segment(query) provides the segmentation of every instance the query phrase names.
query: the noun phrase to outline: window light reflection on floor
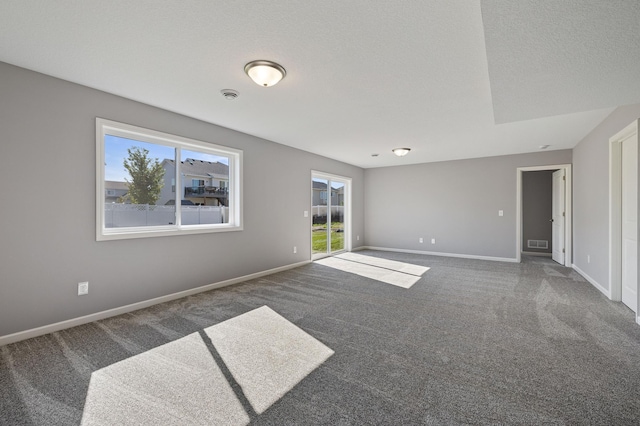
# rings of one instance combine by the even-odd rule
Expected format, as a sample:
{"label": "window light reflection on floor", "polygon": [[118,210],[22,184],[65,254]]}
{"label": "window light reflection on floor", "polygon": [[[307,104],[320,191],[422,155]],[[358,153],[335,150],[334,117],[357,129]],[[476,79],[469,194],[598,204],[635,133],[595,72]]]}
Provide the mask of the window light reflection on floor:
{"label": "window light reflection on floor", "polygon": [[213,326],[121,361],[92,373],[83,413],[82,424],[160,424],[164,425],[207,424],[247,425],[253,415],[262,413],[335,353],[323,344],[266,306],[264,306]]}
{"label": "window light reflection on floor", "polygon": [[91,377],[83,412],[82,425],[116,425],[151,424],[165,425],[192,424],[222,424],[247,425],[250,419],[199,334],[194,333],[177,340],[131,357],[94,372]]}
{"label": "window light reflection on floor", "polygon": [[259,414],[263,412],[331,356],[335,353],[323,344],[266,306],[259,308],[204,330],[206,333],[254,409]]}
{"label": "window light reflection on floor", "polygon": [[344,253],[332,257],[328,257],[315,261],[315,263],[343,271],[355,274],[389,284],[401,287],[407,289],[414,285],[429,268],[417,265],[353,253]]}

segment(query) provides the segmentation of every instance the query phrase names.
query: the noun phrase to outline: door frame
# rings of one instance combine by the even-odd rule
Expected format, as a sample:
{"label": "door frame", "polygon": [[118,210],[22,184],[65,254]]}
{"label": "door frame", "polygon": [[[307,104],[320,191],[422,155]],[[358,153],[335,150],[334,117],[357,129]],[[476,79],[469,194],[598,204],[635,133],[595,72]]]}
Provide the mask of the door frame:
{"label": "door frame", "polygon": [[[639,119],[634,121],[609,139],[609,175],[610,179],[609,196],[609,273],[610,300],[620,302],[622,297],[622,179],[622,170],[621,166],[622,158],[622,142],[635,134],[638,135]],[[640,315],[636,315],[636,322],[640,325]],[[640,290],[638,293],[640,300]]]}
{"label": "door frame", "polygon": [[523,201],[522,188],[522,177],[524,172],[550,170],[559,170],[564,169],[566,178],[565,185],[565,226],[564,233],[565,251],[564,266],[568,267],[572,266],[572,172],[572,164],[561,164],[559,165],[532,166],[526,167],[518,167],[516,183],[517,187],[516,222],[516,262],[520,264],[521,258],[523,235],[523,228],[522,224],[523,220],[523,210],[522,205]]}
{"label": "door frame", "polygon": [[[566,170],[562,169],[559,169],[551,173],[552,179],[552,208],[551,221],[552,245],[551,243],[552,260],[564,265],[566,258],[566,249],[564,241],[561,241],[562,252],[558,247],[554,247],[554,234],[558,234],[559,240],[563,240],[565,235],[566,217],[566,207],[564,204],[564,199],[566,195]],[[557,191],[556,190],[556,177],[562,178]],[[556,203],[556,197],[561,199],[560,203]],[[562,260],[562,262],[556,261],[556,257]],[[557,216],[555,212],[562,213]],[[561,194],[557,194],[556,192],[561,192]],[[556,224],[556,220],[558,220],[558,224]]]}
{"label": "door frame", "polygon": [[[345,230],[344,235],[344,249],[333,253],[329,248],[326,253],[313,255],[312,239],[310,237],[310,260],[315,260],[333,255],[337,253],[346,252],[350,252],[352,249],[351,230],[352,214],[352,193],[352,178],[314,170],[311,170],[310,182],[311,186],[310,205],[311,206],[310,211],[311,211],[308,230],[310,231],[312,226],[313,208],[313,178],[327,179],[329,181],[339,181],[345,183],[344,197],[345,203],[343,215],[344,215],[344,226]],[[328,248],[330,247],[330,242],[327,238]],[[328,199],[331,199],[330,195],[328,195]]]}

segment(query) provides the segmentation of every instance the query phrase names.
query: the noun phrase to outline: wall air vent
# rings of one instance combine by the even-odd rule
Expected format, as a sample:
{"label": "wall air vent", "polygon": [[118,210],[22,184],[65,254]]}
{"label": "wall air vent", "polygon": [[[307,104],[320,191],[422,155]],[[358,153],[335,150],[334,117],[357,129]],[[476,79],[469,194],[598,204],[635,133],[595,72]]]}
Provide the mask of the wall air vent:
{"label": "wall air vent", "polygon": [[527,248],[548,249],[548,240],[527,240]]}

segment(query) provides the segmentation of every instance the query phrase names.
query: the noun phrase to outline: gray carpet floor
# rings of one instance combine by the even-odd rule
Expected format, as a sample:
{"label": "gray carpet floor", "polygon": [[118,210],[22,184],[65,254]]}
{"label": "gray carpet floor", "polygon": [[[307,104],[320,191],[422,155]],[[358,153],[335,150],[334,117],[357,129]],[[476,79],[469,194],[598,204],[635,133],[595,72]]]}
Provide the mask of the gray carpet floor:
{"label": "gray carpet floor", "polygon": [[[559,266],[546,258],[531,257],[518,264],[362,250],[363,255],[430,267],[412,287],[404,288],[314,263],[291,270],[10,345],[0,348],[0,425],[59,425],[100,424],[99,417],[87,418],[87,408],[105,413],[135,411],[127,403],[145,404],[145,383],[166,383],[167,377],[146,377],[155,374],[152,366],[161,364],[179,380],[184,376],[186,399],[173,389],[164,396],[173,408],[218,398],[221,411],[216,421],[198,417],[180,418],[179,409],[161,420],[149,418],[149,424],[365,425],[478,424],[591,424],[613,425],[640,424],[640,330],[631,311],[621,304],[609,301],[573,270]],[[266,373],[265,352],[252,353],[256,371],[238,369],[229,353],[244,354],[252,349],[241,340],[267,338],[272,332],[276,352],[288,359],[298,378],[288,388]],[[261,381],[262,402],[252,403],[251,380]],[[287,375],[287,365],[275,356],[276,374]],[[309,342],[288,352],[287,338]],[[285,386],[286,392],[269,394],[270,386]],[[120,386],[109,381],[117,366]],[[144,418],[131,415],[129,424],[145,423]],[[189,363],[198,364],[201,371],[182,367]],[[99,379],[108,385],[94,389]],[[202,403],[203,410],[218,408]],[[179,366],[168,360],[181,358]],[[234,416],[224,414],[234,406]]]}

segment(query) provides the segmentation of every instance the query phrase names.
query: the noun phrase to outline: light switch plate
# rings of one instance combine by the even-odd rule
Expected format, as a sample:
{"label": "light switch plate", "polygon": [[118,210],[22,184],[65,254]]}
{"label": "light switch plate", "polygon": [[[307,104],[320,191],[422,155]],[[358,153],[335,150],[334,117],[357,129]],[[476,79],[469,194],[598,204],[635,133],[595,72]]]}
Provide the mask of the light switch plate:
{"label": "light switch plate", "polygon": [[87,282],[82,282],[78,283],[78,294],[79,296],[88,294],[88,287],[89,283]]}

